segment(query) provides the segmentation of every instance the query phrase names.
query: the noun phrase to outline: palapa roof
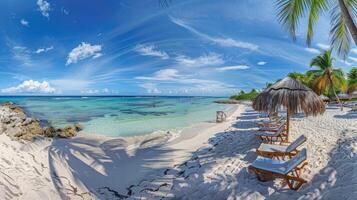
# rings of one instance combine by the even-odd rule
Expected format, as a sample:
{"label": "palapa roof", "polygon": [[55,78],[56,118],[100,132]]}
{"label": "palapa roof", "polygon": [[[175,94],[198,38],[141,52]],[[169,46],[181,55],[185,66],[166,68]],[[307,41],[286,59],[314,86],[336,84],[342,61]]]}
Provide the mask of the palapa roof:
{"label": "palapa roof", "polygon": [[287,77],[276,83],[259,94],[255,99],[253,103],[253,108],[258,111],[270,112],[276,112],[283,107],[288,110],[290,115],[293,115],[300,112],[304,112],[306,115],[316,115],[324,113],[325,109],[325,105],[322,98],[317,95],[314,91],[304,85],[300,82],[290,77]]}

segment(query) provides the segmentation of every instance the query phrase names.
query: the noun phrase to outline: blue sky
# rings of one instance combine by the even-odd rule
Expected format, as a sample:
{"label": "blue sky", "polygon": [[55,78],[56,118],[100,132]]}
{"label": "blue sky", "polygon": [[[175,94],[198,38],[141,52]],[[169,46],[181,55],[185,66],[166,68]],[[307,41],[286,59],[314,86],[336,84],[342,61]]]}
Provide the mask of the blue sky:
{"label": "blue sky", "polygon": [[[247,90],[264,87],[266,82],[271,82],[284,76],[291,71],[305,72],[309,67],[309,60],[329,46],[329,19],[327,14],[321,17],[316,27],[315,34],[311,48],[307,48],[305,41],[305,27],[303,23],[299,30],[297,39],[294,43],[285,30],[277,22],[274,1],[262,0],[247,0],[243,1],[233,0],[218,1],[214,0],[190,0],[172,1],[169,8],[161,7],[158,0],[128,0],[124,1],[116,0],[64,0],[60,1],[48,0],[1,0],[0,5],[0,87],[1,95],[27,94],[66,95],[230,95],[242,89]],[[348,70],[357,63],[357,49],[353,48],[347,60],[336,60],[335,65]]]}

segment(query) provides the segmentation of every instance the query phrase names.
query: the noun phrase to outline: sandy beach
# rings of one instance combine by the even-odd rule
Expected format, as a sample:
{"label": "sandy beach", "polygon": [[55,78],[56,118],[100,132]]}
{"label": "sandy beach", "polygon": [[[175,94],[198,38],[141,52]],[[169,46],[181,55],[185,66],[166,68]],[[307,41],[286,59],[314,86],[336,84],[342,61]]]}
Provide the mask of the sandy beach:
{"label": "sandy beach", "polygon": [[2,153],[0,161],[1,172],[0,181],[0,199],[158,199],[166,198],[193,199],[284,199],[288,198],[299,199],[353,199],[357,190],[356,166],[357,140],[356,136],[357,128],[356,114],[350,113],[348,109],[341,111],[336,108],[328,108],[325,114],[319,117],[293,117],[290,141],[303,134],[308,138],[304,146],[308,149],[308,158],[309,164],[302,176],[309,181],[297,192],[289,190],[280,179],[270,182],[258,182],[254,175],[247,172],[247,167],[256,158],[255,149],[259,146],[260,142],[254,135],[256,128],[255,124],[258,114],[247,105],[238,105],[238,107],[226,122],[218,124],[212,123],[203,123],[187,128],[178,136],[171,136],[153,135],[144,137],[120,138],[112,138],[82,134],[72,139],[45,139],[23,143],[12,141],[4,134],[0,135],[1,142],[0,149]]}

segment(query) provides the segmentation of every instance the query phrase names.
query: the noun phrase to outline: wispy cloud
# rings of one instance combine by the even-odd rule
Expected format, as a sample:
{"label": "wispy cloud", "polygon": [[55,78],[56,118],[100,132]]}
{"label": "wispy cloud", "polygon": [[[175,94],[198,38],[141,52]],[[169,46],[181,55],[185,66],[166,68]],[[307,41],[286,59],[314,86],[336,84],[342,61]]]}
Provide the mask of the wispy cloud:
{"label": "wispy cloud", "polygon": [[327,50],[330,49],[330,45],[325,44],[321,43],[317,43],[316,45],[318,45],[316,46],[323,50]]}
{"label": "wispy cloud", "polygon": [[18,85],[13,87],[7,88],[1,90],[2,93],[7,93],[11,94],[20,93],[32,93],[30,94],[45,93],[43,94],[53,93],[56,91],[55,88],[51,87],[49,83],[45,81],[42,82],[34,80],[27,80],[22,83]]}
{"label": "wispy cloud", "polygon": [[49,11],[51,10],[50,5],[46,0],[37,0],[37,4],[42,15],[45,17],[49,18]]}
{"label": "wispy cloud", "polygon": [[136,79],[143,80],[154,80],[161,81],[176,80],[184,77],[183,75],[179,74],[178,70],[174,69],[163,69],[156,72],[151,76],[141,76],[135,77]]}
{"label": "wispy cloud", "polygon": [[58,91],[62,92],[63,91],[81,91],[87,89],[85,88],[90,88],[90,87],[93,83],[91,81],[77,77],[78,78],[66,78],[51,80],[49,82],[56,87]]}
{"label": "wispy cloud", "polygon": [[159,94],[163,92],[159,89],[157,84],[153,83],[142,83],[144,84],[139,84],[139,86],[145,89],[146,89],[147,93],[152,94]]}
{"label": "wispy cloud", "polygon": [[172,91],[176,91],[173,93],[213,93],[219,91],[223,93],[230,91],[231,92],[236,88],[232,85],[230,85],[219,81],[194,78],[190,75],[184,74],[179,73],[179,71],[175,69],[164,69],[156,72],[150,76],[144,76],[134,77],[138,80],[155,81],[161,84],[172,83],[176,83],[175,89],[168,91],[163,91],[163,89],[160,89],[157,84],[153,85],[154,84],[144,85],[148,87],[149,86],[153,86],[149,88],[153,91],[154,87],[159,91],[163,93],[171,93]]}
{"label": "wispy cloud", "polygon": [[88,43],[82,42],[82,43],[73,49],[72,49],[67,58],[66,66],[67,65],[74,63],[78,63],[77,62],[91,57],[92,58],[94,59],[99,57],[102,56],[101,49],[102,51],[102,49],[101,45],[92,45]]}
{"label": "wispy cloud", "polygon": [[26,27],[29,27],[29,22],[27,20],[23,19],[21,19],[20,22],[20,24]]}
{"label": "wispy cloud", "polygon": [[214,68],[218,71],[222,71],[220,72],[227,71],[231,71],[238,70],[249,69],[250,67],[246,65],[236,65],[234,66],[228,66],[216,68]]}
{"label": "wispy cloud", "polygon": [[31,51],[26,48],[28,47],[22,46],[15,46],[11,48],[11,51],[13,55],[13,58],[18,61],[22,63],[23,65],[30,66],[32,65],[32,60],[30,52]]}
{"label": "wispy cloud", "polygon": [[318,49],[312,48],[305,48],[305,52],[306,51],[313,54],[320,54],[321,53]]}
{"label": "wispy cloud", "polygon": [[246,42],[241,41],[230,38],[215,37],[213,36],[208,35],[197,30],[183,21],[183,20],[171,17],[171,21],[179,26],[180,26],[186,29],[200,37],[204,39],[225,47],[235,47],[252,50],[256,50],[260,47],[257,45],[252,43]]}
{"label": "wispy cloud", "polygon": [[164,59],[169,59],[169,55],[165,52],[157,49],[157,47],[153,45],[147,45],[139,44],[133,49],[137,52],[142,55],[149,56],[159,57],[160,58],[166,60]]}
{"label": "wispy cloud", "polygon": [[40,48],[35,51],[36,54],[38,54],[42,53],[47,52],[54,49],[54,47],[52,46],[45,48]]}
{"label": "wispy cloud", "polygon": [[261,61],[256,64],[262,66],[268,63],[264,61]]}
{"label": "wispy cloud", "polygon": [[192,58],[187,56],[181,55],[175,58],[176,61],[178,65],[183,66],[192,67],[196,67],[209,66],[223,64],[224,62],[221,55],[214,53],[210,53],[198,57],[196,58]]}

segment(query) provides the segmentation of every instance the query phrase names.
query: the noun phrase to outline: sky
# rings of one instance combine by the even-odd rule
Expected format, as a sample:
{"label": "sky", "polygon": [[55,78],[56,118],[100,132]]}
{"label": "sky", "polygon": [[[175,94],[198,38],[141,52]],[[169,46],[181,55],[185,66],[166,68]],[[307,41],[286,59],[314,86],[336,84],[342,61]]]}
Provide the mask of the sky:
{"label": "sky", "polygon": [[[231,95],[242,89],[248,91],[254,88],[263,88],[267,82],[272,82],[285,76],[291,71],[304,72],[309,69],[310,60],[329,47],[329,14],[321,15],[315,29],[315,35],[311,47],[307,47],[305,41],[306,26],[303,21],[297,33],[297,41],[293,41],[286,30],[278,23],[273,0],[227,0],[223,1],[211,0],[171,0],[168,7],[161,5],[159,0],[60,0],[1,0],[0,8],[0,95],[169,95],[226,96]],[[354,46],[346,60],[336,59],[335,65],[347,71],[357,64],[357,50]]]}

